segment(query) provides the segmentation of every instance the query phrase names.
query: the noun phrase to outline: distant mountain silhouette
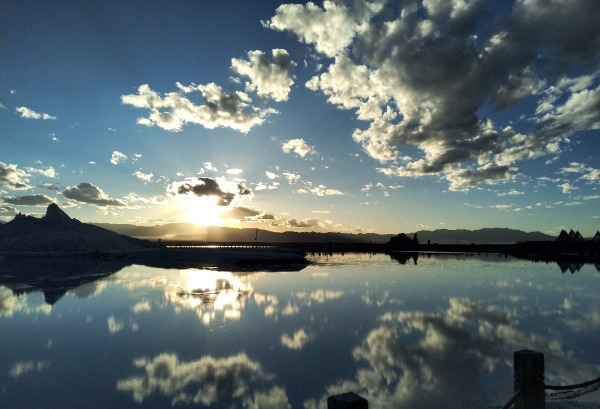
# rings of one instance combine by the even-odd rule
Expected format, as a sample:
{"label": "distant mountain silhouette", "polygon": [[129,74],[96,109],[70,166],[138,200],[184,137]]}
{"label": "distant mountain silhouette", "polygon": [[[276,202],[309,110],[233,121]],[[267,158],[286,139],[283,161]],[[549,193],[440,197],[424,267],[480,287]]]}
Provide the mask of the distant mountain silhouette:
{"label": "distant mountain silhouette", "polygon": [[147,241],[125,236],[100,227],[84,223],[70,217],[55,204],[50,204],[44,217],[38,218],[19,214],[10,222],[0,225],[0,251],[16,251],[20,252],[29,251],[38,252],[61,251],[79,252],[84,251],[123,251],[153,247],[152,243]]}
{"label": "distant mountain silhouette", "polygon": [[465,230],[461,229],[457,230],[440,229],[432,231],[426,231],[424,230],[416,232],[421,243],[429,243],[427,242],[442,244],[468,244],[472,243],[479,244],[511,244],[519,242],[534,241],[553,241],[556,237],[539,232],[526,232],[519,230],[504,228],[484,228],[477,230]]}
{"label": "distant mountain silhouette", "polygon": [[[189,241],[220,242],[254,242],[256,236],[258,242],[283,243],[387,243],[395,234],[353,233],[286,232],[279,233],[261,229],[248,228],[205,227],[187,223],[175,223],[152,226],[139,226],[127,224],[117,224],[95,223],[95,225],[137,238]],[[555,237],[538,232],[529,233],[519,230],[503,228],[485,228],[478,230],[449,230],[445,229],[430,231],[422,230],[416,232],[421,244],[431,243],[448,244],[454,244],[458,241],[462,244],[510,244],[525,241],[539,241],[554,240]],[[411,238],[416,233],[410,233]]]}

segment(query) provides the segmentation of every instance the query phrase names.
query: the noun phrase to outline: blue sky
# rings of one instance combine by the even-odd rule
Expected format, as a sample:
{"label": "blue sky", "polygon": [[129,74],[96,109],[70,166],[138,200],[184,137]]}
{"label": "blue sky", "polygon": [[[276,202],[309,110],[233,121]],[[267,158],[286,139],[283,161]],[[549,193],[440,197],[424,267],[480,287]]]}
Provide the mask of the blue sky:
{"label": "blue sky", "polygon": [[597,24],[600,6],[595,0],[570,2],[532,0],[509,2],[460,1],[350,1],[306,3],[222,1],[4,1],[1,6],[0,105],[0,218],[6,222],[19,212],[40,216],[53,201],[81,221],[146,224],[188,221],[200,224],[285,230],[396,233],[422,229],[504,227],[557,234],[561,228],[578,229],[589,237],[600,227],[600,30]]}

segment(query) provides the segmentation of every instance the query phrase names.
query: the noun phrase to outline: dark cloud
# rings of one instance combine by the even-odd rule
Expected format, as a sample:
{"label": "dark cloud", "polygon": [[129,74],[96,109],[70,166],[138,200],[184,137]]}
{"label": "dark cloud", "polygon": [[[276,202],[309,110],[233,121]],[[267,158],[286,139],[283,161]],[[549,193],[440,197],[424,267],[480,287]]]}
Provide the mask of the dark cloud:
{"label": "dark cloud", "polygon": [[236,219],[241,221],[252,222],[269,222],[275,220],[275,216],[271,214],[266,213],[262,210],[245,207],[233,207],[228,211],[220,215],[223,218]]}
{"label": "dark cloud", "polygon": [[6,206],[0,205],[0,217],[12,217],[18,214],[19,213],[17,209],[9,206]]}
{"label": "dark cloud", "polygon": [[286,225],[290,227],[305,228],[311,228],[318,227],[320,226],[319,221],[318,219],[314,219],[300,220],[294,218],[286,221],[285,224]]}
{"label": "dark cloud", "polygon": [[196,179],[189,179],[185,181],[172,183],[168,188],[169,195],[185,195],[192,194],[199,197],[211,196],[218,199],[217,205],[222,206],[229,206],[235,198],[244,198],[252,196],[252,191],[241,183],[231,183],[227,182],[228,185],[226,189],[222,188],[217,180],[205,177],[201,177]]}
{"label": "dark cloud", "polygon": [[25,170],[19,169],[17,165],[13,164],[6,164],[0,161],[0,187],[7,188],[13,190],[26,190],[32,188],[29,184],[29,175]]}
{"label": "dark cloud", "polygon": [[2,202],[14,205],[33,206],[45,206],[55,202],[55,200],[45,195],[39,194],[34,195],[29,195],[14,197],[2,197]]}
{"label": "dark cloud", "polygon": [[43,188],[52,191],[59,191],[63,189],[65,187],[61,187],[50,183],[44,183],[40,185],[38,185],[39,188]]}
{"label": "dark cloud", "polygon": [[117,207],[124,206],[126,204],[116,199],[110,199],[103,190],[87,182],[83,182],[74,187],[69,187],[62,191],[62,194],[67,198],[81,202],[103,207],[108,206],[113,206]]}
{"label": "dark cloud", "polygon": [[[382,169],[385,173],[403,176],[439,175],[451,181],[451,189],[462,189],[478,184],[513,178],[517,162],[559,152],[576,132],[600,128],[600,54],[600,29],[596,18],[600,13],[600,3],[594,0],[579,1],[576,7],[567,2],[533,0],[510,3],[431,1],[369,3],[363,1],[328,3],[321,8],[313,4],[280,6],[266,27],[293,32],[301,40],[333,59],[322,72],[307,82],[307,88],[323,93],[331,104],[357,111],[357,118],[368,122],[368,127],[354,130],[353,137],[372,158],[391,165]],[[527,125],[523,131],[494,122],[491,118],[495,112],[525,102],[522,106],[536,130]],[[402,160],[400,150],[405,146],[418,148],[423,153],[420,158]],[[324,29],[336,21],[335,32],[345,33],[340,38],[330,38]]]}

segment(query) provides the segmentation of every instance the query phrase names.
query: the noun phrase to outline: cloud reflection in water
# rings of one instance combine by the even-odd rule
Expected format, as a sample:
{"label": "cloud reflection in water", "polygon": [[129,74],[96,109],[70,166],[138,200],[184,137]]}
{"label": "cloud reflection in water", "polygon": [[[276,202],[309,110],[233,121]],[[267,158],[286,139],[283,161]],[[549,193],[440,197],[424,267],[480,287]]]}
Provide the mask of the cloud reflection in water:
{"label": "cloud reflection in water", "polygon": [[502,361],[508,357],[512,358],[512,352],[526,347],[545,352],[547,365],[552,368],[552,372],[561,374],[561,383],[573,383],[578,380],[593,378],[600,368],[596,365],[586,364],[576,360],[559,339],[518,329],[520,322],[517,314],[511,310],[472,301],[468,298],[450,298],[448,308],[441,312],[401,311],[383,313],[378,319],[380,325],[370,331],[351,353],[358,364],[353,378],[339,380],[327,387],[327,395],[320,398],[305,401],[306,409],[323,408],[326,396],[352,390],[367,398],[371,408],[407,408],[476,407],[484,390],[486,401],[490,400],[490,392],[497,395],[493,400],[501,402],[510,391],[508,387],[498,390],[484,384],[489,377],[485,375],[501,370],[505,371],[509,380],[512,372],[512,361]]}
{"label": "cloud reflection in water", "polygon": [[141,403],[155,392],[170,398],[172,405],[182,404],[199,404],[207,406],[231,400],[241,402],[244,408],[291,408],[284,388],[274,384],[274,375],[264,371],[260,363],[251,360],[246,354],[242,353],[224,358],[206,356],[196,360],[187,362],[181,361],[175,353],[163,353],[151,358],[140,358],[133,361],[134,366],[142,370],[143,374],[118,381],[117,390],[131,394],[135,402]]}

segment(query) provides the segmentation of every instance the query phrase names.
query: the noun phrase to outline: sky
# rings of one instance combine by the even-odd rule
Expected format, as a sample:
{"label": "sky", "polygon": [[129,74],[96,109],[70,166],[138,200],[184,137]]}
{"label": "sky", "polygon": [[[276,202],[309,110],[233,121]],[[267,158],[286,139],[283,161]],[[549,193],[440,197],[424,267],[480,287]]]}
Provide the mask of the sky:
{"label": "sky", "polygon": [[530,0],[504,1],[427,0],[417,1],[329,1],[297,4],[271,1],[189,0],[59,1],[3,0],[0,6],[0,220],[9,221],[19,212],[40,217],[52,202],[80,221],[153,225],[177,222],[286,231],[308,231],[395,234],[420,230],[502,227],[556,234],[563,228],[577,230],[589,238],[600,228],[600,2],[594,0],[566,1]]}

